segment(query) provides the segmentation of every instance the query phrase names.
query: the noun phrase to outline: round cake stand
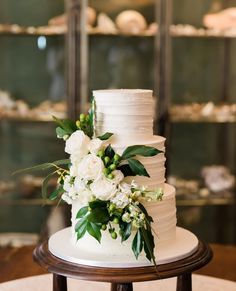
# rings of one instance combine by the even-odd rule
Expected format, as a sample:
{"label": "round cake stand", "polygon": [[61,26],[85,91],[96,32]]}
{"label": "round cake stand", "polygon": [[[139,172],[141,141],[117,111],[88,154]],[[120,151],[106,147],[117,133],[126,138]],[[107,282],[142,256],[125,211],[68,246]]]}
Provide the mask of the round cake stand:
{"label": "round cake stand", "polygon": [[132,282],[138,282],[163,279],[173,277],[177,277],[177,291],[192,291],[192,283],[191,276],[192,272],[206,265],[212,259],[212,252],[210,248],[206,243],[199,241],[198,246],[195,252],[187,257],[178,261],[168,263],[157,266],[158,272],[154,266],[137,267],[129,268],[119,268],[97,267],[72,263],[61,259],[52,255],[48,248],[48,242],[46,241],[36,247],[33,255],[36,262],[44,268],[53,274],[53,291],[67,291],[67,277],[91,281],[106,282],[111,282],[111,291],[132,291],[133,287]]}

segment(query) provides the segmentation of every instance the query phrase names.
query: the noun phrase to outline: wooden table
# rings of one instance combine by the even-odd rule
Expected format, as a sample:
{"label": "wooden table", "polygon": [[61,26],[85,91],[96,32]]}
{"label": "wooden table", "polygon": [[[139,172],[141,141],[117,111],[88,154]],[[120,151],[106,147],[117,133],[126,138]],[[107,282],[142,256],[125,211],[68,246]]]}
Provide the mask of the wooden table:
{"label": "wooden table", "polygon": [[[30,246],[16,247],[0,247],[0,283],[12,280],[26,277],[40,275],[48,273],[36,263],[33,260],[32,255],[35,245]],[[227,280],[236,281],[236,246],[229,245],[211,244],[214,255],[213,259],[209,264],[193,273],[215,277]]]}
{"label": "wooden table", "polygon": [[113,268],[95,267],[84,265],[80,265],[68,262],[52,255],[48,249],[48,243],[45,241],[34,249],[34,258],[37,263],[45,269],[53,274],[53,291],[67,291],[67,277],[91,281],[106,282],[111,282],[111,291],[132,291],[133,289],[132,283],[146,281],[163,279],[173,277],[177,277],[177,291],[192,291],[192,285],[191,276],[192,272],[206,265],[212,259],[212,252],[209,246],[205,243],[199,241],[198,249],[191,255],[181,260],[175,262],[164,264],[158,266],[158,272],[154,266],[131,268]]}

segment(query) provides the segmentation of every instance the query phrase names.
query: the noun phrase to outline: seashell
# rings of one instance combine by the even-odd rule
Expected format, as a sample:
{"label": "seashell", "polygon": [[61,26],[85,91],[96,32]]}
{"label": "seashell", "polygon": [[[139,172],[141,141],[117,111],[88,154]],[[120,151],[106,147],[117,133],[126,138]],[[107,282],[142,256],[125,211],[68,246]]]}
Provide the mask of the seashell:
{"label": "seashell", "polygon": [[104,13],[100,13],[98,16],[97,21],[97,27],[99,30],[100,31],[104,33],[116,33],[117,31],[115,24],[109,16]]}
{"label": "seashell", "polygon": [[87,7],[86,9],[87,25],[92,26],[93,26],[96,20],[96,11],[95,9],[91,7]]}
{"label": "seashell", "polygon": [[127,10],[122,12],[117,16],[116,20],[116,24],[120,31],[126,34],[138,34],[145,30],[147,27],[147,23],[143,15],[137,11],[133,10]]}

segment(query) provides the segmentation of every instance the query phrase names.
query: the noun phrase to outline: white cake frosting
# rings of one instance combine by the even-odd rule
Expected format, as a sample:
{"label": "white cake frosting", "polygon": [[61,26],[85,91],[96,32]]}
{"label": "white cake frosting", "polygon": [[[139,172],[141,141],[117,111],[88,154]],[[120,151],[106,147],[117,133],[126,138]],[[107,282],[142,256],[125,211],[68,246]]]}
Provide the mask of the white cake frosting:
{"label": "white cake frosting", "polygon": [[[97,136],[109,131],[114,134],[109,141],[114,149],[120,154],[129,146],[134,145],[145,145],[155,147],[163,152],[153,157],[136,157],[143,163],[151,178],[141,176],[129,177],[125,177],[126,181],[130,181],[134,180],[137,184],[145,186],[149,189],[163,188],[164,193],[162,201],[145,202],[143,203],[153,220],[152,227],[154,233],[156,249],[160,244],[175,240],[176,222],[176,213],[175,190],[172,186],[165,184],[165,138],[153,134],[154,99],[151,90],[143,90],[123,89],[119,90],[99,90],[93,91],[96,106],[95,131]],[[74,229],[76,222],[76,215],[79,209],[84,206],[75,200],[72,205],[72,218],[73,242],[82,250],[89,251],[95,253],[103,254],[120,255],[124,256],[132,251],[132,236],[126,241],[122,243],[118,240],[113,240],[108,232],[104,230],[100,245],[94,238],[87,234],[81,239],[76,242],[76,235]]]}

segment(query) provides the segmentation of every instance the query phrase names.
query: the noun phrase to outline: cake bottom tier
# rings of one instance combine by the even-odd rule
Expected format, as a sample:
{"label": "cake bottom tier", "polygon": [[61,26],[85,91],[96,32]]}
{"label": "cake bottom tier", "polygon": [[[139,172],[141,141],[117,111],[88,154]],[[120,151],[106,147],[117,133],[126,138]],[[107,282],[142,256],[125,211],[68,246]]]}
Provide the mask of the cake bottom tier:
{"label": "cake bottom tier", "polygon": [[[155,246],[158,250],[158,245],[165,243],[169,241],[175,240],[176,232],[176,211],[175,192],[175,188],[165,183],[164,190],[163,201],[147,202],[143,203],[146,209],[149,214],[153,219],[152,228],[155,241]],[[76,215],[80,208],[84,206],[79,203],[75,201],[72,205],[72,227],[71,240],[74,245],[81,251],[88,252],[95,255],[98,254],[107,256],[112,255],[121,256],[123,257],[127,255],[129,257],[132,252],[132,242],[135,234],[134,230],[128,240],[122,243],[119,236],[116,240],[112,239],[108,231],[102,231],[102,237],[100,245],[93,237],[86,233],[81,239],[77,241],[75,232],[74,228],[77,221],[76,219]]]}

